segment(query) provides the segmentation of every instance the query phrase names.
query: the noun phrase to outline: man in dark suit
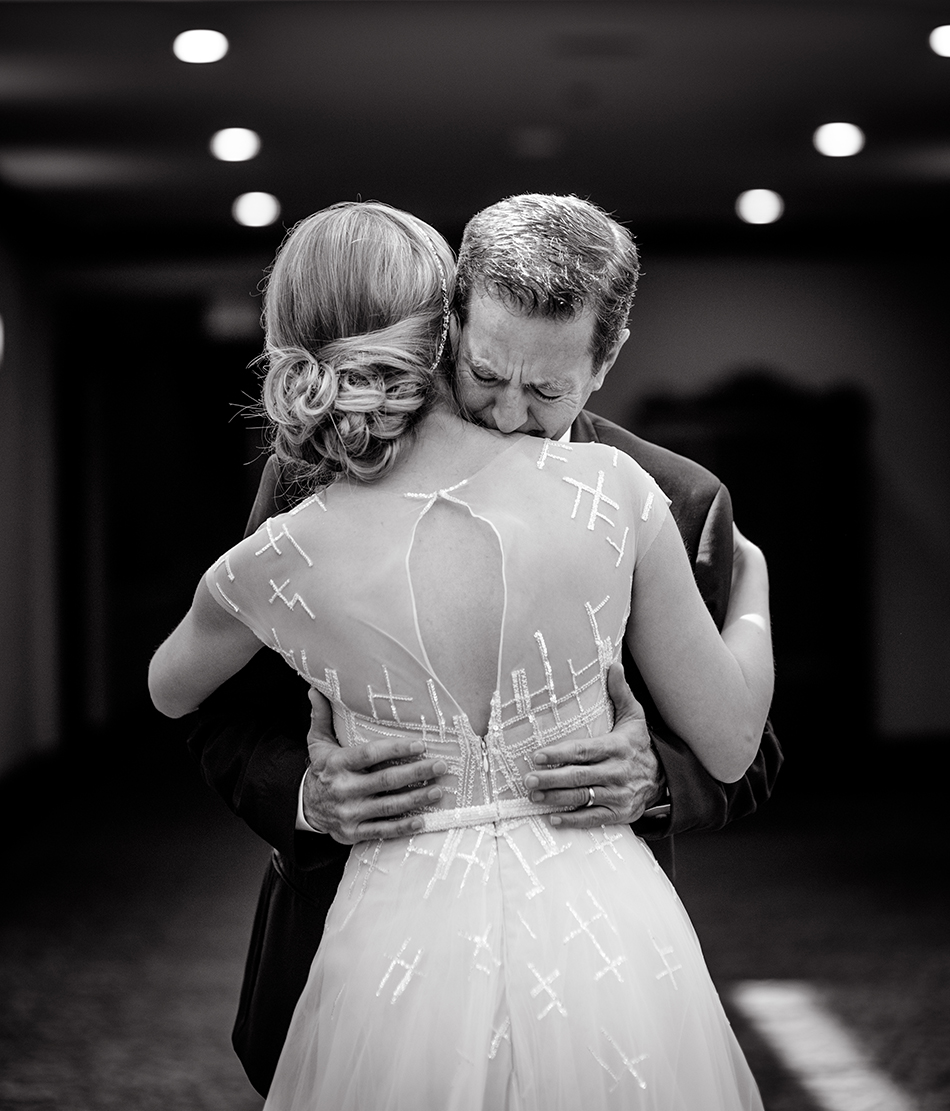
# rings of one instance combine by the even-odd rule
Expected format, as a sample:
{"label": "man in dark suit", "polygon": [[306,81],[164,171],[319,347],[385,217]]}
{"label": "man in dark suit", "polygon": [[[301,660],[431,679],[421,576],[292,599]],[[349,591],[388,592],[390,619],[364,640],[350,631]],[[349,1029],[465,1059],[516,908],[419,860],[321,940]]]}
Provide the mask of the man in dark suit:
{"label": "man in dark suit", "polygon": [[[502,431],[608,444],[622,449],[652,474],[670,499],[701,593],[720,628],[724,617],[732,578],[733,528],[729,493],[710,472],[582,409],[592,391],[599,388],[629,334],[626,326],[638,272],[637,253],[628,232],[595,206],[576,198],[529,194],[495,204],[470,220],[462,243],[456,294],[456,398],[470,420]],[[312,719],[299,682],[274,653],[261,653],[202,705],[189,743],[209,782],[274,851],[261,891],[234,1034],[234,1044],[254,1086],[266,1093],[296,1001],[303,987],[351,843],[372,838],[408,836],[418,820],[414,815],[444,770],[438,761],[411,757],[407,742],[375,741],[355,749],[336,745],[328,716],[318,703]],[[685,744],[665,727],[634,665],[625,658],[624,669],[639,704],[612,670],[610,689],[619,713],[612,734],[549,746],[525,783],[533,795],[570,808],[551,820],[573,828],[627,822],[652,843],[660,863],[673,875],[672,834],[694,829],[714,829],[753,810],[769,796],[782,756],[770,726],[749,772],[735,784],[721,784],[710,777]],[[295,492],[272,457],[266,465],[247,532],[292,504]]]}

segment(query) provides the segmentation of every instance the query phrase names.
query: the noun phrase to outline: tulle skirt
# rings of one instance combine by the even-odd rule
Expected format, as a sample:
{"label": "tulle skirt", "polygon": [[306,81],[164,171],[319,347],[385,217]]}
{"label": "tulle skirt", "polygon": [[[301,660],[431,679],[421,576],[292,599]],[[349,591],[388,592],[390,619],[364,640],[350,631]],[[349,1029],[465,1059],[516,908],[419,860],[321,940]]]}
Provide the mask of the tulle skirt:
{"label": "tulle skirt", "polygon": [[264,1111],[762,1111],[758,1091],[711,982],[695,933],[673,888],[644,843],[623,826],[580,832],[554,829],[543,819],[527,818],[354,846],[305,989],[295,1013]]}

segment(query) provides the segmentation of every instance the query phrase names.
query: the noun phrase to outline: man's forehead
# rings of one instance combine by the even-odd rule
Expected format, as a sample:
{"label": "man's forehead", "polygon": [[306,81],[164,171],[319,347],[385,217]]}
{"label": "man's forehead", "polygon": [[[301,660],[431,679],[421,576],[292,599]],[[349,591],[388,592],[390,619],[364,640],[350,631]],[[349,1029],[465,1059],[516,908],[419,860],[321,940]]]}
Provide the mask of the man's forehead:
{"label": "man's forehead", "polygon": [[462,327],[462,345],[469,357],[487,360],[505,358],[514,353],[521,355],[541,354],[549,361],[560,362],[567,356],[572,362],[580,355],[589,353],[592,341],[595,322],[594,314],[586,310],[567,320],[560,320],[527,311],[517,311],[496,298],[485,296],[472,298],[469,313]]}

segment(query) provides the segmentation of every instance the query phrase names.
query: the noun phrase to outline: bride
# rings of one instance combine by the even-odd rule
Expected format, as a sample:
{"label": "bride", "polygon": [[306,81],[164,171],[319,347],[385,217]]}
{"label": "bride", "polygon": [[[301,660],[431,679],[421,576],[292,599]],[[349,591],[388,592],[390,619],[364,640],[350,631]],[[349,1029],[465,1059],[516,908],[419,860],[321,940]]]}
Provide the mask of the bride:
{"label": "bride", "polygon": [[630,457],[601,443],[566,444],[474,426],[460,418],[450,390],[452,252],[437,232],[410,215],[377,203],[344,203],[309,216],[285,240],[269,278],[265,303],[267,373],[262,393],[279,456],[295,463],[306,497],[221,557],[199,583],[189,612],[150,662],[149,685],[155,706],[173,718],[190,712],[266,643],[308,682],[313,703],[329,699],[340,744],[358,745],[379,737],[411,737],[415,753],[441,757],[448,767],[410,838],[353,845],[306,988],[298,1003],[266,1105],[272,1111],[401,1109],[734,1111],[762,1108],[757,1089],[720,1004],[686,913],[648,848],[626,825],[577,832],[550,823],[551,805],[531,801],[523,785],[536,749],[556,741],[607,733],[613,720],[605,677],[626,641],[661,713],[715,778],[738,780],[755,755],[772,695],[765,559],[739,534],[731,602],[721,637],[702,603],[663,492]]}

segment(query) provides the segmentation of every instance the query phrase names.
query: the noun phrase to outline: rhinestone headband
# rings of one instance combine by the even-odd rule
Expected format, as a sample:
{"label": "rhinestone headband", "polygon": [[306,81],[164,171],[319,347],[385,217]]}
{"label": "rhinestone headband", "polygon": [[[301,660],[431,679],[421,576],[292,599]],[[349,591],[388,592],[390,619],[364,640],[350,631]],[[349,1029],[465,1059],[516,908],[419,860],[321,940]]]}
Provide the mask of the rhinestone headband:
{"label": "rhinestone headband", "polygon": [[431,368],[433,372],[437,370],[440,364],[448,336],[450,316],[450,306],[446,273],[440,256],[431,238],[427,236],[431,248],[440,274],[440,279],[443,311],[440,337],[435,358]]}

